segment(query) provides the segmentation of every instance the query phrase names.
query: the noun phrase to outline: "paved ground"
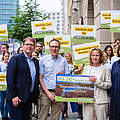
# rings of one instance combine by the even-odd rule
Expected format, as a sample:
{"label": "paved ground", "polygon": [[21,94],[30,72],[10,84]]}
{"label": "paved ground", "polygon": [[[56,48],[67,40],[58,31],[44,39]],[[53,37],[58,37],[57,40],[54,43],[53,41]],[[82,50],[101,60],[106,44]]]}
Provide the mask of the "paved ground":
{"label": "paved ground", "polygon": [[[59,120],[82,120],[80,118],[77,118],[78,117],[78,114],[77,113],[72,113],[72,110],[71,110],[70,104],[68,103],[68,118],[66,118],[64,119],[61,117],[62,115],[61,115]],[[33,116],[31,120],[38,120],[34,118]],[[0,116],[0,120],[2,120]],[[49,120],[49,117],[48,117],[48,120]],[[0,115],[1,116],[1,115]]]}
{"label": "paved ground", "polygon": [[[71,108],[69,103],[68,106],[68,118],[63,119],[61,116],[63,115],[61,115],[59,120],[80,120],[82,119],[78,118],[78,114],[76,113],[72,113]],[[34,118],[33,118],[30,120],[38,120]],[[2,120],[1,117],[0,120]],[[110,118],[106,119],[109,120],[109,119]],[[49,116],[48,119],[49,120]]]}
{"label": "paved ground", "polygon": [[[63,119],[61,116],[62,116],[62,113],[59,120],[80,120],[82,119],[78,118],[78,113],[77,112],[73,113],[72,112],[70,104],[68,102],[68,118]],[[48,120],[51,120],[49,118],[48,116]],[[33,118],[32,120],[37,120]]]}
{"label": "paved ground", "polygon": [[[82,120],[79,118],[77,118],[77,113],[69,113],[68,118],[61,118],[61,116],[59,120]],[[36,120],[38,119],[32,118],[32,120]],[[48,116],[48,120],[51,120],[49,118]]]}

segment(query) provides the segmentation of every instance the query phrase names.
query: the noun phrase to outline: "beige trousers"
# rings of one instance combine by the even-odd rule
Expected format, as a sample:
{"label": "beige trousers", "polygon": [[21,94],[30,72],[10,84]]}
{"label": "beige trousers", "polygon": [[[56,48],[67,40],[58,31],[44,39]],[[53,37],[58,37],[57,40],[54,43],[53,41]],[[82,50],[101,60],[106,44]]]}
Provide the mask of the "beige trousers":
{"label": "beige trousers", "polygon": [[94,120],[94,117],[96,113],[97,120],[107,120],[107,114],[106,116],[107,108],[107,104],[99,104],[93,103],[95,104],[84,104],[83,107],[83,120]]}
{"label": "beige trousers", "polygon": [[[41,90],[40,101],[40,106],[39,111],[38,120],[47,120],[48,115],[50,107],[51,109],[50,116],[50,120],[59,120],[60,115],[62,106],[62,102],[51,102],[51,101],[46,94],[42,91]],[[54,97],[55,95],[55,93],[53,92],[51,92]]]}

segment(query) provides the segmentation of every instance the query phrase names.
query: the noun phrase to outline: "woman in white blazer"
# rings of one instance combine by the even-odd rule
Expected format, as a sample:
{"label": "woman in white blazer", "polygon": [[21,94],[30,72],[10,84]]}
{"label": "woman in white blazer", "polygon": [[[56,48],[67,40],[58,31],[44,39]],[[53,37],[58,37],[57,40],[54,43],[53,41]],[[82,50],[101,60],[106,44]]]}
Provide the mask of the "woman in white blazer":
{"label": "woman in white blazer", "polygon": [[94,103],[88,104],[83,104],[83,119],[86,120],[94,120],[94,116],[96,113],[97,120],[104,120],[108,119],[106,117],[106,110],[108,101],[107,90],[107,89],[111,87],[112,83],[111,82],[111,74],[109,69],[105,66],[104,65],[104,60],[105,62],[104,58],[103,53],[99,48],[94,48],[90,51],[89,56],[89,66],[87,66],[84,68],[83,75],[88,75],[90,76],[89,79],[92,83],[93,81],[94,87]]}

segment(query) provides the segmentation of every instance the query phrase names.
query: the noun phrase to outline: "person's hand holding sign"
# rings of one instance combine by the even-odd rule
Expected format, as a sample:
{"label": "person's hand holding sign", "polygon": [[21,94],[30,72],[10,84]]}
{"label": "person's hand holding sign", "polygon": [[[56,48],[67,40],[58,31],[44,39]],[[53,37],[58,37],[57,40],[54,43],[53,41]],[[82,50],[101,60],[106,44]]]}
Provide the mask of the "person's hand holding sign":
{"label": "person's hand holding sign", "polygon": [[89,80],[93,83],[95,83],[97,79],[95,76],[89,76]]}

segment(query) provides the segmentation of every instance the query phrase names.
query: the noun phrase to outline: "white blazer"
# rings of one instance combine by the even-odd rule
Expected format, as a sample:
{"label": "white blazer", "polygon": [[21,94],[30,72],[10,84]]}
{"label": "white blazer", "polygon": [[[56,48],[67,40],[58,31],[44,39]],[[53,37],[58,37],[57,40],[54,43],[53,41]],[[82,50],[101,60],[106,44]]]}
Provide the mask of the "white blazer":
{"label": "white blazer", "polygon": [[[95,97],[96,98],[95,103],[98,104],[108,103],[108,99],[107,90],[108,89],[112,86],[111,79],[111,73],[109,69],[104,65],[101,65],[100,70],[101,71],[100,78],[96,80],[97,81],[93,84],[96,86],[96,92],[94,93]],[[84,68],[83,75],[90,75],[91,74],[92,66],[87,66]]]}

